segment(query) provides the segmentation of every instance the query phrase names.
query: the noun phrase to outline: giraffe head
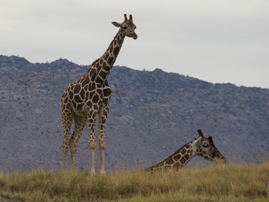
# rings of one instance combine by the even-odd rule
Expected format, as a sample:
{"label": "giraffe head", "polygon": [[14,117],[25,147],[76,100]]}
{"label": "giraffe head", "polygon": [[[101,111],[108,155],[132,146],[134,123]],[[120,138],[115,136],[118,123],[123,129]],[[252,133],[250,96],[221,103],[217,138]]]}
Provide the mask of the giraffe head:
{"label": "giraffe head", "polygon": [[201,130],[202,129],[198,129],[199,137],[194,141],[193,148],[194,146],[193,150],[195,154],[196,155],[200,156],[207,160],[212,161],[216,163],[223,162],[221,163],[226,163],[226,159],[216,147],[214,144],[212,137],[210,136],[207,138],[206,138]]}
{"label": "giraffe head", "polygon": [[137,39],[138,37],[136,33],[135,32],[136,26],[133,22],[132,15],[129,15],[129,19],[128,20],[126,14],[124,14],[124,18],[125,18],[123,22],[121,23],[116,22],[112,22],[113,25],[117,27],[121,27],[120,28],[123,32],[125,36],[130,37],[134,38],[132,39]]}

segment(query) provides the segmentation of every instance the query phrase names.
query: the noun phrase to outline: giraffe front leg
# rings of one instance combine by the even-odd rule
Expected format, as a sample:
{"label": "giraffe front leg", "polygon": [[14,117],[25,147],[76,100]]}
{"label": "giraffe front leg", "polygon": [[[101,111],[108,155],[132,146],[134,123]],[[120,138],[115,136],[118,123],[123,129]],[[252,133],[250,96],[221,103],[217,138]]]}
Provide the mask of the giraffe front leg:
{"label": "giraffe front leg", "polygon": [[74,171],[76,167],[76,156],[77,146],[75,142],[76,142],[75,137],[76,139],[75,131],[74,131],[69,141],[69,145],[71,158],[71,170]]}
{"label": "giraffe front leg", "polygon": [[99,129],[98,133],[99,137],[99,141],[100,157],[100,172],[101,174],[105,174],[104,158],[105,154],[105,148],[106,144],[105,139],[105,126],[109,111],[109,106],[107,105],[101,109],[99,115]]}
{"label": "giraffe front leg", "polygon": [[104,162],[105,146],[105,126],[106,118],[101,118],[99,122],[99,133],[98,131],[99,138],[99,142],[100,158],[100,172],[101,174],[105,174]]}
{"label": "giraffe front leg", "polygon": [[91,174],[95,174],[96,173],[95,170],[95,155],[96,141],[95,136],[93,131],[93,133],[91,132],[89,141],[90,155],[90,172]]}
{"label": "giraffe front leg", "polygon": [[89,140],[88,145],[89,143],[90,153],[90,172],[91,174],[95,174],[95,159],[94,157],[96,145],[96,140],[94,131],[96,122],[97,112],[93,112],[93,111],[89,113],[88,121],[89,123],[89,134],[90,132]]}

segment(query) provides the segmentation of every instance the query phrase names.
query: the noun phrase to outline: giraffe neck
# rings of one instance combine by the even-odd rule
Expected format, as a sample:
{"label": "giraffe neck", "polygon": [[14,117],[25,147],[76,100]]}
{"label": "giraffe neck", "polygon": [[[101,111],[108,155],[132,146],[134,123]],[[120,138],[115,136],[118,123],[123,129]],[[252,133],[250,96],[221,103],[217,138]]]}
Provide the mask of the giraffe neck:
{"label": "giraffe neck", "polygon": [[176,170],[180,169],[187,164],[190,159],[194,156],[196,155],[193,148],[193,144],[195,140],[195,139],[188,143],[183,146],[170,156],[161,162],[157,164],[146,169],[146,171],[162,170],[171,169],[176,169]]}
{"label": "giraffe neck", "polygon": [[100,58],[93,62],[92,66],[89,70],[88,73],[90,74],[90,78],[95,78],[97,82],[103,83],[106,80],[109,73],[114,64],[122,46],[124,39],[125,35],[123,31],[120,29],[117,33],[113,40],[111,42],[109,46],[105,52]]}
{"label": "giraffe neck", "polygon": [[125,36],[125,35],[122,29],[119,29],[119,30],[107,49],[100,59],[102,60],[102,59],[107,63],[106,65],[111,68],[116,60],[117,57],[119,53],[123,43]]}

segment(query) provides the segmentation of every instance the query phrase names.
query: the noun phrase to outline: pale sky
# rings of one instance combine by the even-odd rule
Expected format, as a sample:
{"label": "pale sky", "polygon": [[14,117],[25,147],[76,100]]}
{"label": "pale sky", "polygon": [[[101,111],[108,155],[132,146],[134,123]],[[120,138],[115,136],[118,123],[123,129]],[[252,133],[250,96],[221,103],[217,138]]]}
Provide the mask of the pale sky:
{"label": "pale sky", "polygon": [[138,36],[137,40],[126,38],[115,65],[123,65],[133,69],[151,71],[158,67],[166,72],[173,72],[197,78],[206,81],[216,83],[231,83],[240,86],[244,86],[269,88],[269,0],[168,0],[164,1],[148,0],[135,0],[131,1],[123,0],[34,0],[0,0],[0,54],[9,56],[14,55],[22,57],[34,63],[52,62],[60,58],[64,58],[80,65],[89,65],[102,55],[117,32],[117,28],[112,25],[112,21],[122,22],[124,13],[133,15],[133,20],[137,27],[136,32]]}

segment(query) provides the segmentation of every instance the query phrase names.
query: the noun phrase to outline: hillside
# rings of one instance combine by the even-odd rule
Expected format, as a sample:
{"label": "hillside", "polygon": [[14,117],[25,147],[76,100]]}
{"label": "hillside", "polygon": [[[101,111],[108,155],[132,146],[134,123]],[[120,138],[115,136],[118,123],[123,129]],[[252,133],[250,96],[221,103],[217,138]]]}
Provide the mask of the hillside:
{"label": "hillside", "polygon": [[[241,87],[230,84],[213,84],[194,78],[173,73],[168,73],[158,69],[151,71],[139,71],[124,67],[115,66],[112,70],[109,77],[109,82],[113,91],[110,106],[111,110],[108,119],[106,131],[107,135],[106,166],[108,170],[116,165],[124,165],[133,168],[141,162],[145,167],[159,162],[187,142],[198,135],[196,131],[199,127],[208,135],[212,135],[215,143],[219,149],[230,161],[255,163],[268,158],[269,148],[269,123],[269,89]],[[61,126],[60,111],[60,99],[63,91],[70,82],[80,77],[88,70],[88,66],[80,66],[65,59],[60,59],[50,63],[30,63],[24,58],[13,56],[0,56],[0,121],[1,125],[0,132],[0,165],[2,169],[21,170],[29,170],[33,168],[59,168],[62,159],[61,144],[63,135]],[[77,166],[83,169],[87,169],[89,165],[88,132],[86,128],[79,146]],[[98,152],[96,152],[97,167],[99,162]]]}

